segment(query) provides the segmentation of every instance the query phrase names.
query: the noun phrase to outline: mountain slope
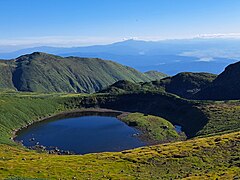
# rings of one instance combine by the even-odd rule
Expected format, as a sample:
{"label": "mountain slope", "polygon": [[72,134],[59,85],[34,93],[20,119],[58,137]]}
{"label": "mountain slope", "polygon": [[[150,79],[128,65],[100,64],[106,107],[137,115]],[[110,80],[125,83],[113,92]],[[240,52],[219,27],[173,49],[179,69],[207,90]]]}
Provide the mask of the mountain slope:
{"label": "mountain slope", "polygon": [[[84,92],[88,93],[97,91],[119,80],[126,80],[134,82],[151,81],[149,80],[153,80],[148,76],[135,70],[135,69],[125,66],[119,64],[111,61],[107,61],[99,59],[93,58],[83,58],[69,57],[65,58],[48,54],[36,52],[31,54],[20,56],[19,58],[3,63],[2,68],[9,73],[2,72],[0,77],[1,83],[5,86],[6,82],[12,82],[15,87],[11,87],[11,85],[7,85],[7,87],[15,88],[20,91],[47,92]],[[11,74],[5,67],[7,67],[7,63],[12,64],[14,67]]]}
{"label": "mountain slope", "polygon": [[124,80],[119,80],[121,81],[118,81],[106,88],[98,92],[103,93],[105,93],[116,94],[130,92],[137,92],[142,90],[142,86],[139,84]]}
{"label": "mountain slope", "polygon": [[125,81],[119,81],[100,92],[113,93],[118,93],[146,91],[156,91],[161,92],[165,91],[169,93],[175,94],[184,98],[192,99],[207,100],[235,100],[240,99],[240,62],[229,65],[224,72],[217,76],[218,75],[207,73],[189,73],[191,72],[180,73],[174,76],[170,77],[166,77],[166,78],[155,81],[140,83],[136,83]]}
{"label": "mountain slope", "polygon": [[168,75],[165,74],[157,71],[148,71],[143,74],[147,75],[150,79],[158,80],[162,79],[168,76]]}
{"label": "mountain slope", "polygon": [[209,85],[209,84],[218,76],[213,74],[207,73],[199,73],[183,72],[185,73],[180,73],[174,76],[165,78],[160,81],[159,85],[165,88],[165,91],[171,93],[178,95],[185,98],[191,98],[193,94],[194,94],[200,91]]}
{"label": "mountain slope", "polygon": [[12,71],[14,67],[8,62],[4,61],[0,61],[0,90],[3,89],[15,89],[13,84],[12,81]]}
{"label": "mountain slope", "polygon": [[196,94],[195,98],[198,99],[204,99],[219,100],[223,100],[240,99],[240,62],[237,62],[226,67],[223,73],[220,74],[208,87],[204,89],[200,92]]}
{"label": "mountain slope", "polygon": [[193,95],[210,85],[213,80],[218,76],[213,74],[207,73],[194,73],[186,72],[184,73],[180,73],[174,76],[154,81],[141,83],[135,83],[123,80],[115,83],[100,92],[109,93],[139,92],[140,91],[144,92],[149,91],[156,91],[161,92],[165,91],[169,93],[175,94],[182,97],[187,98],[192,98]]}

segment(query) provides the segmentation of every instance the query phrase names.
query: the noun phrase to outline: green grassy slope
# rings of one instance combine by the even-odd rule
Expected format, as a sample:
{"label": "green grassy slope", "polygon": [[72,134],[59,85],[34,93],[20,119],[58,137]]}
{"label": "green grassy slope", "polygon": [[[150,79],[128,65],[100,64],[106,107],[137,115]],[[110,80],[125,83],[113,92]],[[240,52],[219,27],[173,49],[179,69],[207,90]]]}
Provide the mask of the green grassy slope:
{"label": "green grassy slope", "polygon": [[204,112],[205,116],[208,117],[208,123],[204,126],[202,130],[200,130],[197,134],[198,136],[215,134],[233,130],[240,130],[240,101],[238,100],[234,100],[236,101],[232,101],[220,102],[221,101],[212,102],[206,105],[200,106],[201,111]]}
{"label": "green grassy slope", "polygon": [[146,115],[139,113],[131,113],[127,115],[119,118],[127,124],[141,130],[143,132],[145,132],[145,134],[140,135],[141,138],[150,140],[154,143],[156,142],[160,143],[173,141],[180,140],[182,136],[183,139],[185,135],[181,135],[177,133],[174,126],[168,121],[160,117],[150,115]]}
{"label": "green grassy slope", "polygon": [[165,91],[169,93],[175,94],[181,97],[186,98],[192,98],[194,94],[195,94],[208,86],[217,76],[213,74],[205,73],[190,73],[184,72],[186,73],[180,73],[172,77],[159,78],[158,80],[146,82],[136,83],[125,81],[121,81],[113,84],[107,88],[100,92],[117,93],[122,93],[127,92],[127,93],[143,91],[161,92]]}
{"label": "green grassy slope", "polygon": [[12,82],[12,70],[15,68],[10,64],[12,63],[6,63],[6,61],[1,61],[0,59],[0,90],[13,90],[15,89],[14,86]]}
{"label": "green grassy slope", "polygon": [[128,93],[129,94],[133,93],[146,92],[159,92],[157,93],[165,92],[165,88],[160,84],[162,82],[158,80],[157,81],[153,81],[136,83],[125,80],[120,80],[104,89],[101,90],[100,93],[120,94]]}
{"label": "green grassy slope", "polygon": [[164,87],[167,92],[175,94],[185,98],[190,98],[196,93],[207,87],[207,86],[218,76],[213,74],[207,73],[194,73],[187,72],[183,73],[180,73],[172,77],[168,77],[160,81],[159,85]]}
{"label": "green grassy slope", "polygon": [[103,93],[119,94],[124,93],[132,93],[141,91],[143,89],[141,85],[137,83],[135,83],[125,80],[122,80],[118,81],[104,89],[98,92]]}
{"label": "green grassy slope", "polygon": [[12,132],[16,129],[20,128],[37,120],[41,118],[49,116],[50,114],[54,114],[62,110],[60,105],[56,100],[51,98],[52,97],[46,98],[44,95],[44,98],[37,96],[32,95],[30,96],[23,94],[19,96],[15,95],[8,94],[6,95],[1,95],[0,102],[0,143],[14,144],[13,143],[9,138],[12,136]]}
{"label": "green grassy slope", "polygon": [[[103,60],[95,58],[81,58],[71,57],[65,58],[48,54],[36,52],[28,55],[24,55],[14,60],[8,61],[1,61],[0,66],[1,73],[0,74],[0,85],[5,86],[6,82],[13,84],[17,90],[21,91],[44,92],[85,92],[87,93],[97,91],[119,80],[128,80],[134,82],[150,81],[154,79],[150,75],[146,75],[132,68],[110,61]],[[7,69],[7,63],[11,63],[13,66],[12,73]],[[11,84],[6,86],[12,88]]]}

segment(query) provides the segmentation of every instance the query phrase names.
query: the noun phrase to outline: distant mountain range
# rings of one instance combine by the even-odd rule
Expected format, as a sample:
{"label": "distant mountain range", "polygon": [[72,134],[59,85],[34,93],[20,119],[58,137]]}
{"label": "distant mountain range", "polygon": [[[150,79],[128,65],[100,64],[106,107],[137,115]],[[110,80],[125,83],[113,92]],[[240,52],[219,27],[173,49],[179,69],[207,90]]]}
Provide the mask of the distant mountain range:
{"label": "distant mountain range", "polygon": [[240,60],[240,39],[220,39],[212,38],[208,39],[204,38],[194,39],[173,40],[157,41],[156,42],[150,41],[129,40],[106,45],[100,45],[84,47],[74,47],[70,48],[52,47],[45,46],[23,49],[14,52],[6,53],[0,53],[0,58],[5,59],[10,59],[15,58],[23,54],[27,54],[35,52],[45,52],[66,57],[71,56],[97,58],[112,60],[117,62],[134,68],[140,71],[145,72],[151,70],[156,70],[170,75],[174,75],[180,72],[207,72],[217,74],[223,71],[226,66],[239,60]]}
{"label": "distant mountain range", "polygon": [[97,91],[114,83],[119,80],[128,80],[134,82],[144,82],[162,78],[167,76],[165,74],[154,71],[150,71],[145,74],[126,66],[121,65],[112,61],[107,61],[95,58],[85,58],[71,57],[65,58],[58,56],[37,52],[25,55],[24,55],[12,60],[7,61],[5,60],[0,61],[0,89],[36,92],[79,92],[89,93]]}

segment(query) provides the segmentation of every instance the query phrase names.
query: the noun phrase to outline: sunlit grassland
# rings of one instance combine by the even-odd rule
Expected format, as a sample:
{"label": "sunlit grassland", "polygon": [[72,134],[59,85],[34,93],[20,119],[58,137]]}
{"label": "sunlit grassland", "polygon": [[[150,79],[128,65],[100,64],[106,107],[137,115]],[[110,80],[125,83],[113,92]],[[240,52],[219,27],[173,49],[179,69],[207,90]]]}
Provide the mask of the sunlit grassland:
{"label": "sunlit grassland", "polygon": [[217,134],[226,131],[236,131],[240,129],[240,101],[236,100],[234,101],[228,101],[222,102],[220,101],[216,102],[212,102],[204,106],[200,106],[201,111],[205,113],[206,117],[208,117],[208,123],[204,126],[202,130],[199,131],[197,135],[201,135]]}

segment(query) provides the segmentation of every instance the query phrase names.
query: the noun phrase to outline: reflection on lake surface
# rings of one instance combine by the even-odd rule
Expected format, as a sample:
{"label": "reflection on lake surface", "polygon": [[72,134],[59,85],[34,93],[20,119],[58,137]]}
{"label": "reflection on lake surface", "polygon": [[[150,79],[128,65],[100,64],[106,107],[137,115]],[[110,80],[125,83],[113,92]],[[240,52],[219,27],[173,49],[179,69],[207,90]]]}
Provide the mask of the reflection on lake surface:
{"label": "reflection on lake surface", "polygon": [[38,123],[32,125],[25,129],[20,131],[15,139],[15,140],[20,141],[22,140],[24,146],[31,147],[37,144],[45,146],[49,149],[52,147],[57,147],[62,150],[67,151],[71,151],[78,154],[82,154],[98,152],[113,151],[120,151],[134,148],[139,147],[147,145],[137,137],[135,135],[139,133],[139,131],[133,128],[128,126],[124,123],[119,120],[115,117],[103,116],[97,116],[86,116],[70,118],[63,119],[51,121],[45,121]]}

